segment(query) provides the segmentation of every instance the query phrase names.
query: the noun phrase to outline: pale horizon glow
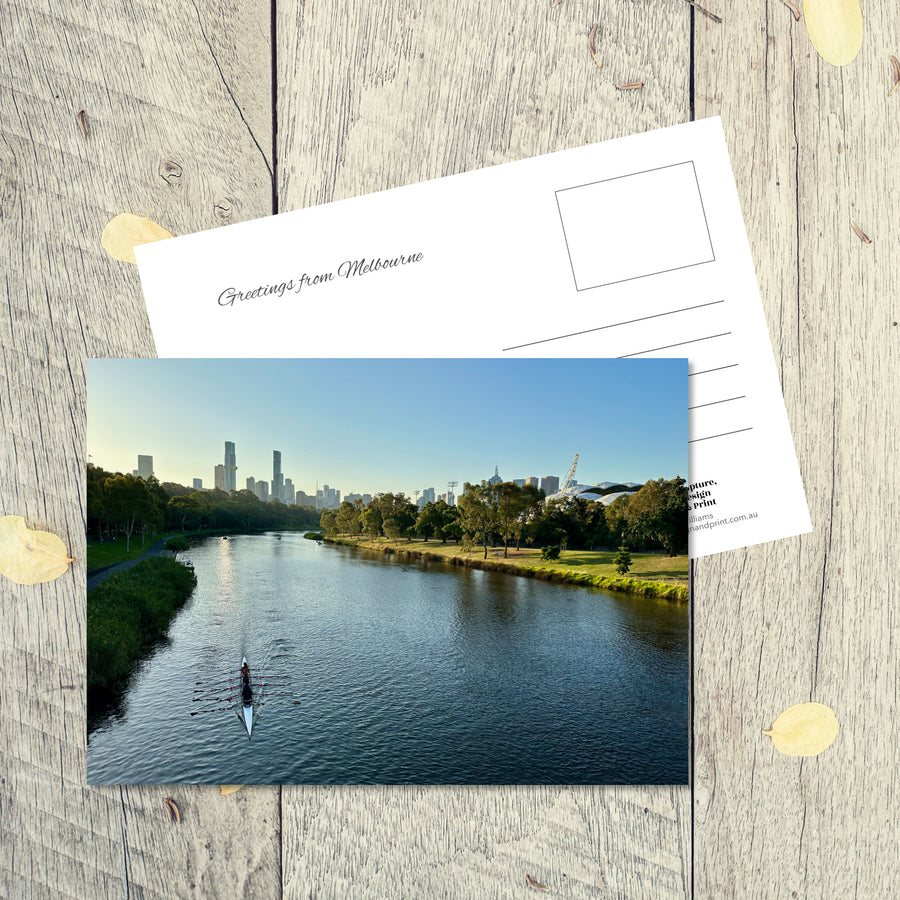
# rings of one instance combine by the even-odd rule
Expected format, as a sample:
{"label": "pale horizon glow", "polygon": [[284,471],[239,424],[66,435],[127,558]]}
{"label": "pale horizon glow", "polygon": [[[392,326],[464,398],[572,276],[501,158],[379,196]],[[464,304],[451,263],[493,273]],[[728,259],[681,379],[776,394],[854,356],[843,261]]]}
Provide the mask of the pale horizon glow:
{"label": "pale horizon glow", "polygon": [[576,451],[580,456],[576,478],[579,483],[642,482],[652,478],[688,477],[688,414],[687,361],[683,359],[335,359],[266,360],[88,359],[88,460],[109,471],[133,472],[139,454],[152,456],[155,477],[191,487],[194,478],[202,478],[204,488],[214,488],[214,467],[224,462],[224,442],[235,442],[238,489],[244,489],[248,475],[272,485],[272,450],[281,450],[283,476],[311,496],[326,484],[343,494],[403,492],[411,498],[429,486],[440,496],[450,481],[477,483],[492,476],[496,465],[503,480],[554,475],[563,481]]}

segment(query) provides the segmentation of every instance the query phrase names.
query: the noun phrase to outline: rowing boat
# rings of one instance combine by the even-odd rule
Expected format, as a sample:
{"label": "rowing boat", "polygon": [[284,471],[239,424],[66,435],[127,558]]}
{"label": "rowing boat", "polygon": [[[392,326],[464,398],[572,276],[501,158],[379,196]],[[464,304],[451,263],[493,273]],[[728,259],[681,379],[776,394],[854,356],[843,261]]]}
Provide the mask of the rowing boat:
{"label": "rowing boat", "polygon": [[[242,688],[241,692],[242,714],[243,719],[249,738],[252,734],[253,714],[253,707],[252,690],[250,687],[249,680],[245,682],[242,676]],[[246,656],[242,660],[242,674],[247,664]],[[249,667],[247,670],[249,677]]]}

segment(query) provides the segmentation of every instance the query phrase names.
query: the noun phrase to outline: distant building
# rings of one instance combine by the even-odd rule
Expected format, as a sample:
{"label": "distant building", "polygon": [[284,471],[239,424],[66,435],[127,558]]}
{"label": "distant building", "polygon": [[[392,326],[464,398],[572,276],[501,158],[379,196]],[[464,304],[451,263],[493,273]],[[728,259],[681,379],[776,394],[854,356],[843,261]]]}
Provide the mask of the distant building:
{"label": "distant building", "polygon": [[257,496],[261,501],[266,502],[269,500],[269,484],[265,481],[257,481],[255,484],[255,491]]}
{"label": "distant building", "polygon": [[525,484],[525,479],[515,479],[514,478],[513,483],[522,488]]}
{"label": "distant building", "polygon": [[228,492],[236,490],[236,474],[237,468],[236,464],[235,445],[233,442],[225,441],[225,450],[224,469],[225,473],[224,482],[224,490]]}
{"label": "distant building", "polygon": [[365,504],[364,495],[355,492],[351,492],[344,496],[344,501],[350,503],[351,505],[355,504],[357,500]]}
{"label": "distant building", "polygon": [[293,485],[292,479],[288,478],[284,480],[283,497],[283,502],[290,505],[293,505],[295,501],[295,489]]}
{"label": "distant building", "polygon": [[273,450],[273,465],[272,494],[272,499],[283,500],[283,496],[284,480],[281,467],[281,452],[277,450]]}
{"label": "distant building", "polygon": [[428,503],[435,501],[435,491],[434,487],[430,487],[423,490],[422,495],[423,506]]}
{"label": "distant building", "polygon": [[501,476],[499,476],[498,466],[495,466],[495,474],[488,479],[488,484],[494,485],[495,484],[500,484],[503,480]]}
{"label": "distant building", "polygon": [[153,475],[153,457],[148,455],[138,455],[137,459],[138,463],[137,475],[145,481],[148,481]]}
{"label": "distant building", "polygon": [[247,477],[246,480],[246,489],[251,492],[255,494],[255,489],[256,481],[254,477]]}
{"label": "distant building", "polygon": [[533,476],[525,479],[525,484],[533,486],[538,489],[539,485],[539,481],[537,477]]}
{"label": "distant building", "polygon": [[203,490],[202,478],[193,478],[193,490]]}
{"label": "distant building", "polygon": [[540,487],[544,492],[545,496],[549,497],[557,492],[559,488],[560,481],[558,476],[549,475],[542,478],[540,483]]}
{"label": "distant building", "polygon": [[225,473],[225,466],[220,464],[215,466],[214,471],[214,483],[215,489],[224,491],[226,482]]}
{"label": "distant building", "polygon": [[295,504],[298,505],[315,508],[316,504],[316,498],[307,494],[303,491],[295,491]]}
{"label": "distant building", "polygon": [[139,470],[137,469],[133,469],[132,472],[133,477],[138,478],[139,476]]}

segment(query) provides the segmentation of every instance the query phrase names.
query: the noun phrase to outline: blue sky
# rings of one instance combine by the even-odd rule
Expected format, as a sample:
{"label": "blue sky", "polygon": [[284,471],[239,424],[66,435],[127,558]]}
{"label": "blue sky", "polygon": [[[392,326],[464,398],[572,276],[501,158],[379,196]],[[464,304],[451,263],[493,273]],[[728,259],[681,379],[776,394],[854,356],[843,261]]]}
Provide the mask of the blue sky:
{"label": "blue sky", "polygon": [[444,493],[448,480],[477,482],[492,475],[496,464],[504,480],[552,474],[564,478],[576,451],[580,453],[578,482],[634,481],[688,474],[687,360],[681,359],[392,359],[236,360],[120,359],[88,360],[88,452],[90,461],[111,471],[135,470],[138,453],[152,455],[157,478],[189,485],[195,476],[212,488],[214,465],[223,462],[225,440],[236,443],[237,487],[244,488],[246,476],[272,482],[272,449],[282,450],[282,470],[298,489],[313,494],[317,480],[348,493],[413,492],[430,486]]}

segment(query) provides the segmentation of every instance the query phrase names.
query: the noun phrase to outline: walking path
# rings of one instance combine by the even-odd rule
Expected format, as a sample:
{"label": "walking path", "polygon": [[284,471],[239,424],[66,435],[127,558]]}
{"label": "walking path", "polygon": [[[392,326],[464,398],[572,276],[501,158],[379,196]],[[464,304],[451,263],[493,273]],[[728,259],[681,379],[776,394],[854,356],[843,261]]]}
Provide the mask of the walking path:
{"label": "walking path", "polygon": [[168,540],[168,536],[152,544],[141,556],[99,569],[88,575],[87,582],[87,590],[94,588],[115,572],[127,570],[139,562],[151,556],[164,555],[176,555],[171,551],[163,550],[163,544]]}

